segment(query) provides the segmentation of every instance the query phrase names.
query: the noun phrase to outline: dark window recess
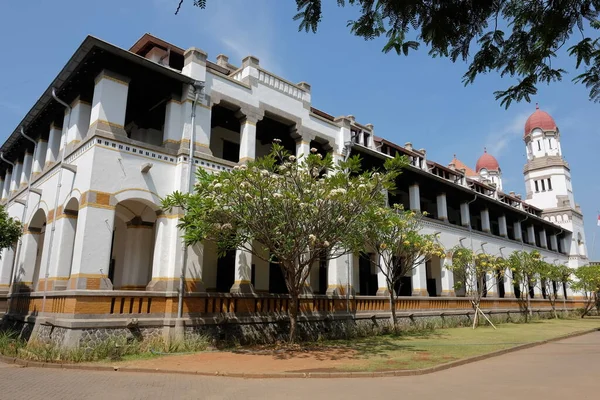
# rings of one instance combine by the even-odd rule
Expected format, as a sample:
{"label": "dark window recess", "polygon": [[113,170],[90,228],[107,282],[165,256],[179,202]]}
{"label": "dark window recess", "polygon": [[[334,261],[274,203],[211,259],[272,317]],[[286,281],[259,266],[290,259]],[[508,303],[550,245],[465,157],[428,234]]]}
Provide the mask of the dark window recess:
{"label": "dark window recess", "polygon": [[538,146],[538,150],[541,150],[541,143],[539,139],[537,142]]}
{"label": "dark window recess", "polygon": [[360,295],[367,295],[372,296],[376,295],[377,291],[377,275],[372,273],[371,259],[372,255],[370,254],[361,254],[359,261],[359,291]]}
{"label": "dark window recess", "polygon": [[319,263],[319,294],[326,294],[328,285],[327,266],[327,260],[326,258],[322,258]]}
{"label": "dark window recess", "polygon": [[235,250],[230,250],[222,257],[218,258],[217,263],[217,279],[216,286],[217,292],[224,293],[228,293],[233,285],[235,280]]}
{"label": "dark window recess", "polygon": [[551,178],[548,178],[547,180],[548,186],[548,190],[550,190],[550,191],[554,189],[552,189]]}
{"label": "dark window recess", "polygon": [[534,299],[533,298],[535,297],[534,286],[529,285],[529,294],[530,298]]}
{"label": "dark window recess", "polygon": [[255,285],[256,270],[256,266],[257,265],[253,264],[251,266],[251,283],[254,288],[256,284]]}
{"label": "dark window recess", "polygon": [[515,296],[516,298],[520,298],[521,296],[520,288],[519,285],[515,284],[513,288],[514,290]]}
{"label": "dark window recess", "polygon": [[288,294],[287,287],[285,283],[285,279],[280,264],[271,262],[269,265],[269,292],[276,294]]}
{"label": "dark window recess", "polygon": [[239,162],[239,155],[240,145],[231,141],[223,140],[223,154],[222,158],[229,161],[234,162]]}
{"label": "dark window recess", "polygon": [[550,138],[548,139],[549,147],[551,150],[552,148],[552,143]]}
{"label": "dark window recess", "polygon": [[541,180],[541,185],[542,191],[545,191],[545,189],[546,191],[545,184],[544,180]]}
{"label": "dark window recess", "polygon": [[538,181],[534,181],[535,187],[535,191],[538,192],[539,192],[539,190]]}
{"label": "dark window recess", "polygon": [[500,298],[504,298],[505,296],[504,278],[502,276],[499,270],[496,273],[496,278],[498,286],[498,294]]}
{"label": "dark window recess", "polygon": [[411,296],[412,294],[412,279],[409,275],[409,277],[403,277],[398,280],[397,281],[395,285],[395,290],[398,296]]}

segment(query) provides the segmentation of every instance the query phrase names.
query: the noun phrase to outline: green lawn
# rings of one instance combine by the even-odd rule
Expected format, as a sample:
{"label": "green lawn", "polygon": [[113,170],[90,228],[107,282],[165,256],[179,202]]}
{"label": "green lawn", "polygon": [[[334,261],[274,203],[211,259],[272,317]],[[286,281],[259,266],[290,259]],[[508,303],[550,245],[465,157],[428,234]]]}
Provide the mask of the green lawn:
{"label": "green lawn", "polygon": [[535,321],[525,324],[515,324],[509,323],[497,325],[497,331],[488,326],[481,326],[474,330],[470,328],[460,328],[440,329],[428,332],[417,332],[394,336],[376,336],[344,342],[330,342],[324,346],[341,347],[356,351],[356,359],[363,361],[343,368],[347,371],[375,371],[425,368],[461,359],[479,355],[527,343],[540,341],[600,327],[600,319],[568,319],[566,320],[543,320]]}

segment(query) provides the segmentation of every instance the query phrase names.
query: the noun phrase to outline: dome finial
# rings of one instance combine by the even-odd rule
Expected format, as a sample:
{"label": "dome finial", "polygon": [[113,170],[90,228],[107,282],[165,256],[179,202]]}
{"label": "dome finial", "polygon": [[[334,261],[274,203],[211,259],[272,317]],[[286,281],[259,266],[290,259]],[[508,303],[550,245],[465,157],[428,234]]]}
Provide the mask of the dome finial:
{"label": "dome finial", "polygon": [[484,147],[484,153],[487,153],[487,149],[488,148]]}
{"label": "dome finial", "polygon": [[536,102],[536,110],[539,110],[539,104],[540,103]]}

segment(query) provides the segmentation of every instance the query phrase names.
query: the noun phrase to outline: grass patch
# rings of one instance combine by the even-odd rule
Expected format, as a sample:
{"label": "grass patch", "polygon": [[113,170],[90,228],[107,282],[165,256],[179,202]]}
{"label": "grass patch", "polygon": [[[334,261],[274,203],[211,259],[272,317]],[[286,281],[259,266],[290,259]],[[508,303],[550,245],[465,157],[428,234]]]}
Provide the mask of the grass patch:
{"label": "grass patch", "polygon": [[595,328],[600,328],[600,321],[592,319],[560,319],[558,320],[539,320],[524,324],[509,323],[497,325],[497,331],[488,326],[481,326],[474,330],[466,327],[460,328],[414,331],[402,334],[377,336],[355,339],[351,341],[333,341],[322,343],[324,347],[343,349],[354,353],[359,362],[341,369],[348,371],[374,371],[424,368],[517,346],[523,344],[541,341]]}

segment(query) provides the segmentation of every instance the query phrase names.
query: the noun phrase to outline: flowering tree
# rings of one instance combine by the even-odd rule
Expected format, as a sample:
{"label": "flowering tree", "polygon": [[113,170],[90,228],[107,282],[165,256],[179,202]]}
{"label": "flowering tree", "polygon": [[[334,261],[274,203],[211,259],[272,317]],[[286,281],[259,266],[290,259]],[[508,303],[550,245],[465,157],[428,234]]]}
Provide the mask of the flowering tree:
{"label": "flowering tree", "polygon": [[558,265],[541,261],[538,268],[538,273],[540,280],[540,284],[548,299],[551,305],[554,317],[558,318],[556,310],[556,302],[558,298],[559,289],[554,285],[562,284],[566,284],[570,281],[570,277],[573,271],[564,264]]}
{"label": "flowering tree", "polygon": [[186,243],[191,244],[207,239],[215,241],[221,254],[230,249],[243,249],[264,260],[278,263],[281,268],[289,294],[290,342],[295,341],[299,304],[298,300],[315,261],[325,258],[330,259],[343,255],[354,241],[349,239],[357,228],[359,217],[371,207],[384,201],[382,191],[391,188],[402,164],[400,158],[387,160],[384,172],[360,172],[360,159],[356,156],[335,165],[330,154],[323,158],[314,148],[309,155],[291,156],[276,139],[270,154],[220,174],[211,174],[202,169],[198,170],[194,194],[173,193],[163,201],[163,208],[181,207],[185,212],[181,222]]}
{"label": "flowering tree", "polygon": [[377,259],[371,259],[385,278],[387,291],[389,295],[392,324],[395,331],[397,322],[395,298],[397,289],[401,286],[402,278],[411,275],[413,270],[420,264],[424,263],[435,255],[443,258],[444,250],[438,243],[434,235],[421,235],[423,214],[403,210],[402,206],[394,205],[394,208],[384,207],[369,208],[363,215],[361,219],[361,228],[358,237],[365,251],[374,251]]}
{"label": "flowering tree", "polygon": [[[479,320],[479,313],[487,318],[480,309],[480,303],[485,294],[495,285],[495,276],[503,277],[506,266],[505,261],[503,258],[484,253],[475,254],[472,250],[461,247],[455,247],[452,252],[452,265],[446,267],[453,272],[455,281],[454,285],[456,289],[464,288],[467,296],[471,296],[471,303],[475,313],[474,315],[473,328],[477,327]],[[488,318],[488,322],[493,325]]]}
{"label": "flowering tree", "polygon": [[22,226],[20,222],[10,217],[9,216],[4,207],[0,206],[0,249],[8,248],[14,245],[17,241],[21,235],[22,231]]}
{"label": "flowering tree", "polygon": [[585,265],[574,270],[575,279],[571,285],[571,288],[575,291],[584,293],[586,301],[582,315],[582,318],[586,316],[595,306],[597,307],[600,300],[600,265]]}
{"label": "flowering tree", "polygon": [[516,251],[511,254],[508,261],[514,284],[519,288],[519,292],[517,298],[521,311],[525,317],[525,322],[532,315],[530,301],[530,289],[536,286],[538,277],[541,269],[541,254],[537,251],[528,252],[524,251]]}

